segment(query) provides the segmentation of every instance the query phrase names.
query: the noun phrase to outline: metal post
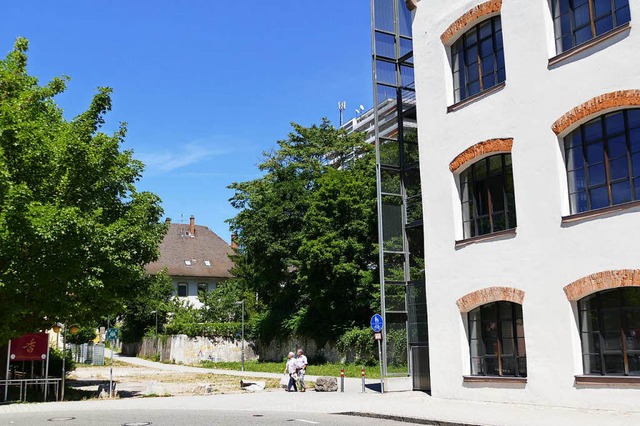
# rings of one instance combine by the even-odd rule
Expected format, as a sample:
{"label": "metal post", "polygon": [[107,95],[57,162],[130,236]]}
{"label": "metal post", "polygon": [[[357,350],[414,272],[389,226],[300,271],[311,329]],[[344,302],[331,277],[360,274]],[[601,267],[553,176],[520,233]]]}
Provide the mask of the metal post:
{"label": "metal post", "polygon": [[344,393],[344,379],[345,375],[344,368],[342,368],[341,371],[341,388],[340,392],[343,393]]}
{"label": "metal post", "polygon": [[8,344],[7,359],[6,373],[5,380],[5,387],[4,400],[6,403],[8,396],[9,377],[10,365],[10,359],[11,345],[11,341],[10,339]]}
{"label": "metal post", "polygon": [[65,322],[64,326],[63,335],[63,339],[62,362],[62,378],[61,385],[60,400],[62,401],[64,400],[65,382],[66,370],[65,372],[66,362],[66,337],[67,325]]}
{"label": "metal post", "polygon": [[111,348],[110,367],[109,391],[109,398],[113,398],[113,361],[114,353],[113,348],[114,340],[112,340]]}
{"label": "metal post", "polygon": [[241,371],[244,372],[245,370],[245,363],[244,334],[244,311],[245,313],[244,304],[244,300],[239,301],[234,303],[237,304],[241,305],[242,313],[242,318],[241,339]]}
{"label": "metal post", "polygon": [[50,348],[48,344],[47,350],[47,354],[45,372],[45,379],[44,398],[44,402],[47,402],[48,391],[48,387],[49,381],[48,383],[49,366]]}
{"label": "metal post", "polygon": [[378,347],[379,362],[380,370],[380,393],[384,393],[383,373],[382,356],[381,345],[381,341],[377,339]]}
{"label": "metal post", "polygon": [[244,300],[242,300],[241,308],[242,310],[242,325],[241,336],[242,340],[241,345],[241,354],[242,368],[242,372],[246,371],[245,370],[245,351],[244,344],[245,346],[244,339],[245,341],[244,332]]}
{"label": "metal post", "polygon": [[364,365],[361,370],[362,386],[362,393],[365,393],[366,388],[365,383],[365,370]]}

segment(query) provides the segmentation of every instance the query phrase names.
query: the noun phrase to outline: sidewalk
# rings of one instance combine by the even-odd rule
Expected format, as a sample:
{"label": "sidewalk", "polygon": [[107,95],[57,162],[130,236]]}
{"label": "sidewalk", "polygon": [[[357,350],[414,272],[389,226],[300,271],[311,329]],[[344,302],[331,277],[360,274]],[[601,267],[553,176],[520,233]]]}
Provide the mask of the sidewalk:
{"label": "sidewalk", "polygon": [[[350,413],[357,415],[396,419],[435,426],[468,425],[511,426],[615,426],[640,425],[640,406],[629,407],[628,411],[592,410],[530,405],[450,400],[435,398],[421,392],[387,392],[383,394],[369,391],[361,394],[359,379],[347,379],[345,392],[324,393],[320,392],[292,393],[275,391],[269,392],[226,394],[156,398],[129,398],[125,399],[23,404],[0,405],[0,422],[10,413],[60,413],[75,411],[129,410],[133,412],[148,410],[193,410],[210,413],[213,419],[216,411],[244,411],[256,414],[276,412],[323,413],[327,414]],[[181,372],[216,373],[238,376],[245,376],[242,372],[157,363],[136,358],[120,357],[116,355],[114,359],[145,367]],[[246,377],[280,377],[279,374],[246,372]]]}

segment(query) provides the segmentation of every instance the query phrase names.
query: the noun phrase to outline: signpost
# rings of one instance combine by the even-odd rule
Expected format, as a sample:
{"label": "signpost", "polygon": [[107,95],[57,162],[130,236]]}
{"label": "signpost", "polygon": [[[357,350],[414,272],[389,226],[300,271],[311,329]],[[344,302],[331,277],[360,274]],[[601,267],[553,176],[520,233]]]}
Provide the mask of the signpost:
{"label": "signpost", "polygon": [[382,360],[381,343],[382,337],[382,333],[384,326],[384,321],[381,315],[376,313],[372,316],[371,321],[371,327],[375,334],[375,338],[377,342],[378,346],[378,350],[380,371],[380,389],[381,393],[384,393],[383,374]]}
{"label": "signpost", "polygon": [[26,334],[18,338],[10,339],[8,343],[7,362],[5,382],[4,402],[8,397],[8,390],[10,366],[10,362],[21,361],[32,361],[31,378],[33,378],[33,361],[38,361],[47,362],[46,366],[44,394],[45,402],[47,397],[48,383],[49,351],[49,341],[47,333],[42,332]]}
{"label": "signpost", "polygon": [[105,334],[105,339],[111,341],[111,353],[110,370],[109,393],[109,398],[113,398],[113,376],[112,372],[113,370],[113,366],[114,348],[115,342],[118,338],[118,333],[120,331],[116,328],[108,328]]}

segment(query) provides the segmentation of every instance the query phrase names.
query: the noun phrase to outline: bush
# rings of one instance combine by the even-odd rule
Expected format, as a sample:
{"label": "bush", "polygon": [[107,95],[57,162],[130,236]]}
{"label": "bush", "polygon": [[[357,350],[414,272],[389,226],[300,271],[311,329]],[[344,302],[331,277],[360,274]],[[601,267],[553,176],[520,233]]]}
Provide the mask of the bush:
{"label": "bush", "polygon": [[398,329],[389,329],[388,327],[386,336],[387,344],[387,362],[389,366],[395,366],[399,367],[407,365],[407,333],[404,328]]}
{"label": "bush", "polygon": [[[50,348],[49,373],[49,377],[61,377],[62,373],[62,351],[55,348]],[[72,371],[76,369],[76,365],[70,350],[66,350],[65,370],[67,374]]]}
{"label": "bush", "polygon": [[[240,338],[241,336],[242,324],[238,322],[226,323],[189,323],[181,322],[179,323],[171,323],[166,326],[166,331],[168,335],[184,334],[190,337],[199,337],[197,336],[230,339]],[[250,327],[245,323],[245,338],[249,335],[251,331]]]}
{"label": "bush", "polygon": [[80,345],[86,343],[92,342],[96,337],[97,333],[95,327],[87,326],[89,327],[80,327],[77,333],[75,334],[68,333],[66,341],[69,343]]}
{"label": "bush", "polygon": [[371,329],[367,328],[354,328],[344,333],[338,340],[336,347],[341,356],[345,358],[347,362],[355,362],[369,364],[373,364],[377,362],[377,349],[373,338]]}

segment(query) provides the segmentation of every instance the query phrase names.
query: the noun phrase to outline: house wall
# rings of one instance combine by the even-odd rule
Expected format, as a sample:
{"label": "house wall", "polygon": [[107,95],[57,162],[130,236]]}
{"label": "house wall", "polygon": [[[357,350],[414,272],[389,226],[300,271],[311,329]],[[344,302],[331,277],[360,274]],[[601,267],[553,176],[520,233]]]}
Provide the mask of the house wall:
{"label": "house wall", "polygon": [[[576,385],[574,376],[583,372],[576,306],[567,299],[562,287],[597,271],[640,268],[636,245],[640,237],[640,209],[636,208],[565,225],[560,218],[569,214],[568,193],[561,140],[551,129],[552,124],[566,112],[596,96],[619,90],[640,89],[640,32],[633,28],[555,66],[548,66],[548,60],[556,55],[551,9],[548,0],[504,0],[501,11],[506,69],[506,87],[453,112],[447,113],[447,107],[453,104],[453,86],[448,47],[444,45],[440,37],[450,24],[480,2],[463,0],[431,0],[419,2],[414,15],[413,31],[421,161],[420,165],[425,216],[425,245],[432,395],[436,397],[613,409],[621,409],[637,403],[640,391],[637,387],[616,385],[608,387]],[[458,299],[472,292],[492,286],[512,287],[524,291],[523,312],[527,354],[528,379],[525,385],[497,383],[464,383],[463,376],[470,374],[469,348],[466,327],[467,317],[455,306]],[[455,241],[463,238],[461,208],[456,176],[449,168],[450,162],[471,145],[494,138],[513,138],[512,156],[518,227],[515,235],[456,248]],[[640,2],[631,0],[631,26],[640,21]]]}
{"label": "house wall", "polygon": [[[172,277],[172,283],[174,287],[174,296],[177,297],[184,302],[197,308],[204,306],[198,299],[198,284],[202,283],[207,284],[208,291],[214,291],[217,287],[218,283],[222,281],[222,279],[197,277]],[[187,284],[187,297],[178,297],[178,286],[181,284]]]}

